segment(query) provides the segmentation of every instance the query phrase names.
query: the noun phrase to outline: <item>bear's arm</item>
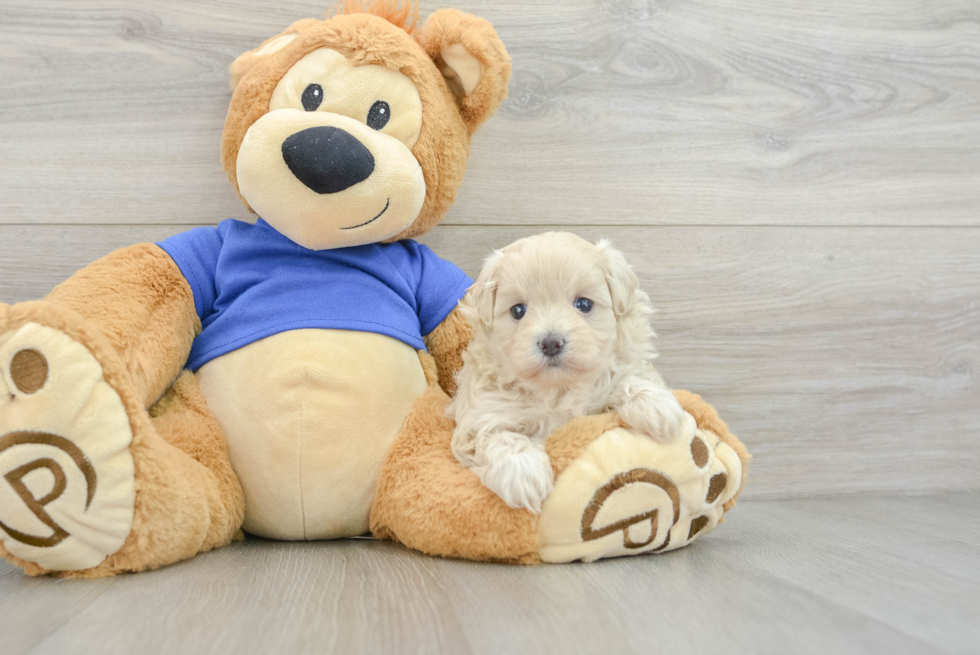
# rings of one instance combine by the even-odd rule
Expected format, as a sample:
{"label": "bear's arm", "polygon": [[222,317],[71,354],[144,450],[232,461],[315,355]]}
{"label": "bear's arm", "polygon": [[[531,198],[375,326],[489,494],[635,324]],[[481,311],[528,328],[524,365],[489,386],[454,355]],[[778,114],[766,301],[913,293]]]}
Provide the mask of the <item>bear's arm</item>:
{"label": "bear's arm", "polygon": [[434,329],[424,338],[428,351],[435,361],[439,378],[440,387],[451,397],[455,394],[456,388],[455,374],[462,366],[462,354],[471,339],[471,329],[469,324],[457,307]]}

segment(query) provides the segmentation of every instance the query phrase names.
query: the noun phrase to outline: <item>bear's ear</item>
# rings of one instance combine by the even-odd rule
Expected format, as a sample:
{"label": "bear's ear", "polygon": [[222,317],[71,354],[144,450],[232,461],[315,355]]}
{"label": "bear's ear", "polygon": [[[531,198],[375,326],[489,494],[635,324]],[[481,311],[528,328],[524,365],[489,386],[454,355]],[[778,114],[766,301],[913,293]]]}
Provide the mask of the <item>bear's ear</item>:
{"label": "bear's ear", "polygon": [[299,36],[299,32],[309,26],[320,22],[313,19],[305,19],[295,23],[282,33],[271,38],[262,43],[258,48],[244,53],[235,59],[230,66],[231,79],[230,84],[232,91],[236,89],[239,83],[246,73],[253,68],[256,64],[282,49]]}
{"label": "bear's ear", "polygon": [[457,106],[471,134],[488,118],[495,112],[507,94],[507,88],[511,73],[510,59],[502,43],[489,22],[455,9],[441,9],[430,15],[418,33],[418,39],[420,43],[439,68],[456,98]]}

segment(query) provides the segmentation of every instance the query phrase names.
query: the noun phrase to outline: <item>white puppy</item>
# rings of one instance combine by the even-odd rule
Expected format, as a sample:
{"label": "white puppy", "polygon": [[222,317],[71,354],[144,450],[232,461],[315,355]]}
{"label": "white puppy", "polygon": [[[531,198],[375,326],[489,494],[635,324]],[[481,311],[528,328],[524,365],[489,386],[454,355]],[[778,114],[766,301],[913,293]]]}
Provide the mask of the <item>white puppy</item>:
{"label": "white puppy", "polygon": [[547,435],[574,417],[616,410],[628,425],[658,440],[674,439],[685,414],[652,365],[654,333],[648,321],[652,311],[648,296],[639,288],[639,280],[621,253],[602,240],[596,246],[572,234],[551,232],[517,241],[492,255],[460,307],[473,329],[473,338],[463,356],[464,366],[457,376],[458,391],[447,413],[457,421],[451,447],[458,460],[478,474],[483,484],[501,497],[508,505],[538,512],[553,486],[553,472],[543,444]]}

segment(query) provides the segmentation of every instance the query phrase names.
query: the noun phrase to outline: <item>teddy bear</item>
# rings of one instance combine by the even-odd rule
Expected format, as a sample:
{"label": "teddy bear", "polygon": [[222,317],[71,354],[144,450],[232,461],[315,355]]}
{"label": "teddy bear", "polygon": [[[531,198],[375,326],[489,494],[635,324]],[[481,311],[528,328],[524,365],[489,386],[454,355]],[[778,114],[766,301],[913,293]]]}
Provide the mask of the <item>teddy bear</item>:
{"label": "teddy bear", "polygon": [[708,404],[693,394],[676,391],[689,419],[679,440],[660,445],[633,432],[614,414],[579,418],[549,436],[547,447],[556,475],[555,490],[538,515],[508,507],[451,456],[452,421],[444,414],[471,330],[456,306],[472,282],[465,273],[413,239],[439,224],[454,201],[468,161],[471,136],[505,99],[511,68],[506,50],[489,22],[452,9],[439,9],[420,24],[416,7],[378,0],[363,8],[352,3],[324,20],[300,20],[231,63],[232,95],[222,137],[222,163],[232,187],[257,221],[230,221],[115,251],[74,274],[43,299],[0,308],[0,554],[32,576],[99,577],[158,568],[228,544],[248,533],[281,540],[318,540],[372,533],[433,555],[516,563],[561,562],[675,549],[714,528],[742,489],[748,453]]}

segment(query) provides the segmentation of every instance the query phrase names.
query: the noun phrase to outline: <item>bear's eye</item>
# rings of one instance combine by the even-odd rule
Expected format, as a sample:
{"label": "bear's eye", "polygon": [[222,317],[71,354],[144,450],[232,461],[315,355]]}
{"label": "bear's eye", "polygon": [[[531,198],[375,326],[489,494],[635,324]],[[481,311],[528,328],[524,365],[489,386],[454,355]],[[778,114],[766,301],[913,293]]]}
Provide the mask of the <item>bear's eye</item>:
{"label": "bear's eye", "polygon": [[516,304],[510,308],[510,313],[512,317],[516,320],[521,320],[525,316],[527,309],[526,304]]}
{"label": "bear's eye", "polygon": [[593,301],[587,298],[582,297],[575,300],[574,304],[575,308],[582,312],[586,314],[591,312],[593,308]]}
{"label": "bear's eye", "polygon": [[303,92],[301,99],[303,107],[307,111],[314,111],[321,105],[323,98],[323,88],[318,84],[309,84]]}
{"label": "bear's eye", "polygon": [[379,100],[372,105],[367,115],[366,124],[373,129],[378,130],[383,129],[390,119],[391,112],[389,104],[383,100]]}

